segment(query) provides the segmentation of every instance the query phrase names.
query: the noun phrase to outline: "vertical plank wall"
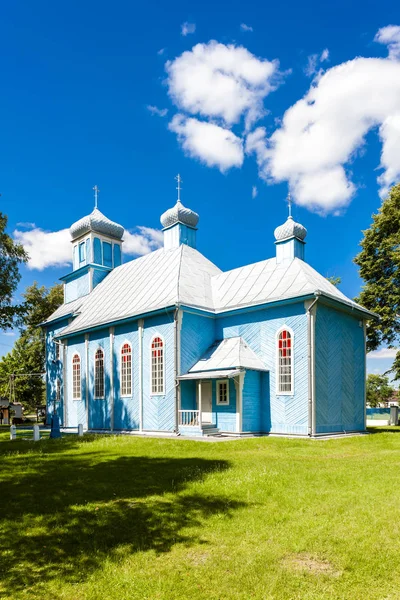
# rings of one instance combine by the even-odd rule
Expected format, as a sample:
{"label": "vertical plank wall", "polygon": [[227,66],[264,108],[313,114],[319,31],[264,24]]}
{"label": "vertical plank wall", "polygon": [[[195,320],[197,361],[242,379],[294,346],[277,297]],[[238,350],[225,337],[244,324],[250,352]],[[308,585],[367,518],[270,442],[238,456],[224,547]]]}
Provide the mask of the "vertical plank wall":
{"label": "vertical plank wall", "polygon": [[[269,372],[269,376],[263,375],[260,384],[255,385],[262,395],[260,399],[260,406],[254,408],[257,415],[262,415],[262,428],[264,432],[300,434],[306,435],[308,431],[308,391],[307,320],[305,307],[303,302],[293,304],[254,311],[225,317],[218,317],[216,321],[216,337],[220,339],[236,336],[242,337],[264,362]],[[294,395],[280,395],[276,394],[277,332],[284,324],[294,331]],[[246,398],[252,394],[249,385],[255,389],[254,375],[250,379],[246,373],[244,384],[243,394]]]}
{"label": "vertical plank wall", "polygon": [[[68,320],[66,319],[51,326],[46,329],[45,343],[46,347],[46,395],[47,415],[52,416],[55,405],[55,411],[59,418],[62,425],[64,425],[64,396],[63,373],[63,356],[62,347],[60,350],[60,359],[56,361],[56,347],[52,339],[68,324]],[[60,401],[55,403],[56,391],[56,378],[60,379],[61,387]]]}
{"label": "vertical plank wall", "polygon": [[316,433],[324,433],[346,431],[364,431],[365,358],[364,353],[364,332],[360,319],[318,303],[317,308],[315,334],[315,358],[316,370],[315,374],[316,394]]}

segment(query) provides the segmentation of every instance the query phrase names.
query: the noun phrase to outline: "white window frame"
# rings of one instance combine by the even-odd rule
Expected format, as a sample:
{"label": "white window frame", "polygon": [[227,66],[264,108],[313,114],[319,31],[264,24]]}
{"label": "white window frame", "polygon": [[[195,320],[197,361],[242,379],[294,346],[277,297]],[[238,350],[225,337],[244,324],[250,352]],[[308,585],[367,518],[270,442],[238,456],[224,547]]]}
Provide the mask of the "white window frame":
{"label": "white window frame", "polygon": [[[286,325],[284,325],[277,330],[275,338],[276,354],[276,395],[281,396],[294,396],[294,376],[295,362],[294,357],[295,341],[295,337],[292,328]],[[288,331],[291,337],[291,391],[280,391],[280,380],[279,347],[279,335],[284,331]]]}
{"label": "white window frame", "polygon": [[[79,352],[75,351],[72,356],[72,362],[71,360],[72,370],[72,398],[74,401],[78,401],[82,399],[82,362],[81,357]],[[74,386],[74,358],[77,356],[79,359],[79,397],[74,395],[74,388],[78,386]]]}
{"label": "white window frame", "polygon": [[[105,353],[103,348],[99,346],[96,350],[94,354],[94,379],[93,381],[94,385],[93,394],[93,398],[97,400],[101,400],[105,398]],[[96,356],[99,350],[100,350],[102,354],[103,364],[103,380],[102,384],[103,388],[103,395],[96,395],[96,373],[97,369],[96,362]]]}
{"label": "white window frame", "polygon": [[[150,396],[165,396],[165,354],[166,346],[164,338],[161,334],[156,333],[151,337],[149,351],[150,349]],[[162,347],[163,353],[162,355],[163,359],[162,370],[163,384],[162,391],[153,392],[153,364],[152,357],[153,359],[152,350],[153,350],[152,345],[155,338],[160,338],[162,342]]]}
{"label": "white window frame", "polygon": [[[224,379],[222,380],[217,380],[216,385],[216,405],[221,406],[229,406],[230,404],[229,389],[229,379]],[[227,388],[227,402],[220,402],[220,388],[221,384],[226,384]]]}
{"label": "white window frame", "polygon": [[[119,350],[120,372],[120,381],[121,397],[127,398],[131,398],[133,395],[133,352],[132,343],[126,339],[121,345]],[[131,365],[130,380],[130,393],[122,393],[123,385],[123,362],[122,358],[123,356],[122,351],[125,345],[128,345],[130,348]]]}

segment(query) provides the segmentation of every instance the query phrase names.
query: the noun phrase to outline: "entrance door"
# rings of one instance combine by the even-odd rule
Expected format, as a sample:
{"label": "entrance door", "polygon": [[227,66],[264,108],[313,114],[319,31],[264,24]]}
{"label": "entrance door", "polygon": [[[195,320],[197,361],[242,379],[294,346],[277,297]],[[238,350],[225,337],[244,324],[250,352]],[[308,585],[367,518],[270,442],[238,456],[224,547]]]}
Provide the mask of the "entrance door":
{"label": "entrance door", "polygon": [[[212,381],[201,381],[201,393],[202,415],[202,423],[212,423]],[[197,388],[197,402],[199,406],[199,388]],[[198,385],[200,385],[200,381]]]}

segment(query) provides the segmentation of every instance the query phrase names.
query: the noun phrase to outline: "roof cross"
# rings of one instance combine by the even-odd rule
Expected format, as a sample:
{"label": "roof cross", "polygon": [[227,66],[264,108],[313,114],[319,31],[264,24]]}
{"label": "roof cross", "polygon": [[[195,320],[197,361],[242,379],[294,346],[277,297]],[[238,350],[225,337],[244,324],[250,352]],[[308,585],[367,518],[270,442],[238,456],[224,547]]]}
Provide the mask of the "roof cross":
{"label": "roof cross", "polygon": [[93,188],[94,192],[95,204],[95,209],[99,208],[98,207],[98,194],[100,191],[97,185],[96,184]]}
{"label": "roof cross", "polygon": [[178,190],[178,202],[181,202],[180,198],[181,186],[182,180],[179,173],[178,174],[175,178],[178,184],[176,189]]}

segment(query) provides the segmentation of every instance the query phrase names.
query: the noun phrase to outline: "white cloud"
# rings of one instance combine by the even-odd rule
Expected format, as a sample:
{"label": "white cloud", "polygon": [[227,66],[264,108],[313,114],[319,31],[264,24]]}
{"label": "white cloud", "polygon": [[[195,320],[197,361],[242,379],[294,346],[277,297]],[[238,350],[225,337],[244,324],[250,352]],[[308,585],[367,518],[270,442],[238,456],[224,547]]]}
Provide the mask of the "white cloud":
{"label": "white cloud", "polygon": [[252,186],[252,198],[254,199],[256,198],[258,194],[258,190],[257,186],[253,185],[255,186]]}
{"label": "white cloud", "polygon": [[329,51],[326,47],[322,52],[320,56],[320,62],[324,62],[328,60],[329,58]]}
{"label": "white cloud", "polygon": [[374,351],[368,353],[367,355],[368,359],[394,359],[396,356],[399,349],[395,348],[381,348],[381,349]]}
{"label": "white cloud", "polygon": [[389,25],[378,30],[378,31],[374,39],[377,42],[388,46],[389,56],[390,59],[400,59],[400,26],[393,25]]}
{"label": "white cloud", "polygon": [[[67,267],[71,265],[72,261],[72,247],[69,229],[64,229],[59,231],[51,232],[36,227],[28,231],[15,230],[13,236],[15,240],[23,245],[29,256],[28,268],[41,271],[49,267]],[[122,248],[124,254],[128,255],[139,256],[146,254],[160,247],[163,239],[161,231],[143,226],[138,226],[131,232],[125,229],[124,242]]]}
{"label": "white cloud", "polygon": [[165,53],[166,48],[162,48],[158,50],[157,53],[160,57],[161,56]]}
{"label": "white cloud", "polygon": [[196,28],[196,24],[187,22],[186,22],[181,25],[181,32],[182,36],[187,36],[188,34],[192,34],[195,32]]}
{"label": "white cloud", "polygon": [[131,232],[125,229],[124,242],[122,248],[124,254],[136,256],[141,256],[149,253],[161,247],[163,243],[163,233],[159,230],[142,226],[138,226],[135,231]]}
{"label": "white cloud", "polygon": [[322,74],[322,70],[318,70],[317,68],[321,63],[326,62],[329,58],[329,49],[324,49],[321,54],[312,54],[308,56],[307,60],[307,64],[304,70],[305,73],[308,77],[312,77],[317,74],[320,76]]}
{"label": "white cloud", "polygon": [[17,334],[13,331],[3,331],[2,334],[4,336],[13,337]]}
{"label": "white cloud", "polygon": [[400,176],[400,62],[386,59],[357,58],[327,70],[311,87],[307,94],[286,111],[281,126],[268,139],[264,128],[258,128],[247,137],[246,150],[256,154],[261,176],[272,182],[288,181],[296,203],[321,212],[336,212],[349,203],[356,189],[348,169],[356,154],[364,146],[366,133],[378,126],[382,145],[381,165],[385,172],[378,178],[382,196]]}
{"label": "white cloud", "polygon": [[244,159],[243,146],[242,140],[231,131],[223,128],[215,124],[186,117],[183,115],[179,114],[174,117],[169,125],[170,130],[176,133],[181,144],[185,152],[189,155],[199,159],[208,166],[216,166],[223,172],[233,167],[241,167]]}
{"label": "white cloud", "polygon": [[49,232],[37,227],[27,231],[15,230],[13,235],[15,240],[23,245],[29,256],[28,268],[41,271],[48,267],[64,267],[70,265],[72,261],[72,253],[69,229],[65,229],[54,232]]}
{"label": "white cloud", "polygon": [[226,127],[238,122],[244,116],[248,127],[264,114],[263,100],[277,86],[279,77],[278,62],[259,59],[243,47],[218,43],[214,40],[206,44],[198,44],[175,59],[166,63],[167,81],[170,96],[175,104],[182,110],[194,115],[199,115],[213,119],[222,119]]}
{"label": "white cloud", "polygon": [[160,109],[156,106],[152,105],[147,105],[147,109],[152,115],[156,115],[161,117],[165,117],[167,115],[168,111],[168,109],[166,108]]}
{"label": "white cloud", "polygon": [[249,32],[253,32],[253,27],[248,25],[244,23],[241,23],[240,27],[242,31]]}

